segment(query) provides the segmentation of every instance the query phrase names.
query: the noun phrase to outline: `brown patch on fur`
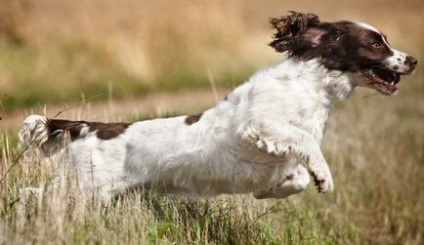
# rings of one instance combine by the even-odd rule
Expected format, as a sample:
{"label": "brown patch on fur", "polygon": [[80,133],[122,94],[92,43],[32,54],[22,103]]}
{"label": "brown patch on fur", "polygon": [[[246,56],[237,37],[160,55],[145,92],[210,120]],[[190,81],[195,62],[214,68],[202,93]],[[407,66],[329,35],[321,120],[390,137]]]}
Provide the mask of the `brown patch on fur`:
{"label": "brown patch on fur", "polygon": [[204,113],[202,113],[195,115],[191,115],[187,116],[185,120],[185,124],[190,125],[194,124],[194,123],[198,122],[203,114]]}
{"label": "brown patch on fur", "polygon": [[310,171],[310,175],[311,175],[314,181],[314,183],[318,190],[318,192],[322,192],[321,185],[324,181],[325,180],[319,180],[317,176],[314,172]]}
{"label": "brown patch on fur", "polygon": [[123,133],[127,129],[130,124],[124,123],[90,123],[89,126],[90,127],[90,131],[97,131],[97,137],[100,139],[106,140],[114,138]]}
{"label": "brown patch on fur", "polygon": [[[385,43],[384,37],[381,33],[361,27],[354,23],[347,21],[342,21],[338,23],[339,26],[348,31],[349,35],[352,37],[349,43],[356,43],[360,44],[357,50],[360,55],[368,58],[373,60],[377,60],[381,62],[393,54],[392,50]],[[373,43],[380,43],[382,48],[371,48]]]}
{"label": "brown patch on fur", "polygon": [[123,133],[130,124],[124,123],[104,123],[94,122],[78,121],[74,121],[58,119],[50,119],[47,123],[47,127],[49,131],[49,139],[55,137],[59,134],[63,132],[68,132],[70,136],[72,141],[82,136],[80,131],[86,127],[88,127],[89,131],[90,132],[96,131],[96,136],[100,139],[106,140],[114,138]]}
{"label": "brown patch on fur", "polygon": [[73,121],[58,119],[49,119],[47,122],[46,127],[48,128],[49,134],[49,139],[55,137],[59,134],[63,132],[68,132],[70,137],[72,141],[79,137],[80,136],[80,132],[83,128],[83,127],[87,125],[85,121]]}
{"label": "brown patch on fur", "polygon": [[290,14],[279,18],[271,18],[270,23],[276,31],[270,44],[277,52],[287,52],[289,56],[295,58],[303,60],[308,60],[318,58],[320,63],[329,70],[333,70],[357,72],[368,70],[374,67],[380,67],[382,63],[385,59],[393,54],[384,35],[378,31],[367,28],[357,23],[349,21],[327,22],[321,22],[316,14],[291,12]]}
{"label": "brown patch on fur", "polygon": [[301,36],[309,28],[317,26],[320,22],[320,21],[317,15],[310,13],[304,14],[293,11],[289,11],[290,14],[279,18],[270,18],[270,22],[272,26],[277,32],[273,36],[273,41],[269,45],[274,48],[278,52],[282,52],[289,51],[293,50]]}

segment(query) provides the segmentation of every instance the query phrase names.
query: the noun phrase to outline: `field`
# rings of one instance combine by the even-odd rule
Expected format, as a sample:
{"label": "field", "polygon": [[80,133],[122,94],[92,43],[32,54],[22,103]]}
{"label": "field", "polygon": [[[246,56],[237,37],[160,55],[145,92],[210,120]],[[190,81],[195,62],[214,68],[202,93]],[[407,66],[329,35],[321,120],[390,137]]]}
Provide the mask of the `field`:
{"label": "field", "polygon": [[[278,1],[274,0],[194,1],[101,0],[81,1],[49,0],[0,0],[0,244],[424,244],[424,73],[423,68],[424,48],[424,2],[419,0],[395,1],[335,1]],[[362,88],[348,100],[337,104],[328,125],[322,148],[333,174],[336,190],[330,194],[317,194],[312,184],[304,193],[281,200],[256,200],[249,195],[221,196],[210,199],[193,199],[173,198],[152,193],[131,192],[115,200],[109,208],[102,207],[96,198],[84,196],[63,186],[55,195],[43,197],[19,192],[23,187],[43,185],[54,176],[57,161],[34,156],[24,157],[17,147],[17,130],[23,117],[33,112],[65,118],[104,121],[130,121],[152,117],[201,112],[211,106],[260,67],[272,64],[284,58],[267,47],[271,33],[267,18],[285,14],[289,9],[317,13],[321,19],[330,21],[342,19],[360,20],[375,25],[387,35],[392,46],[414,55],[420,62],[415,74],[403,78],[398,95],[386,97]]]}

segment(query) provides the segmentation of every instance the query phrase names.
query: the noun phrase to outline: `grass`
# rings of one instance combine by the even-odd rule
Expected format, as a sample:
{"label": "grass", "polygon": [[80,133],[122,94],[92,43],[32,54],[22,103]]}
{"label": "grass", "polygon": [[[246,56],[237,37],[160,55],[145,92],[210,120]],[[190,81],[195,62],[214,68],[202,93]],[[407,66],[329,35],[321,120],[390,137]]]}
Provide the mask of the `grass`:
{"label": "grass", "polygon": [[[96,97],[96,100],[105,100],[109,98],[111,90],[115,99],[119,99],[138,96],[157,91],[176,91],[189,88],[199,87],[209,87],[207,70],[197,71],[198,67],[180,63],[177,70],[169,72],[165,75],[157,77],[154,83],[143,80],[128,73],[117,66],[109,62],[102,52],[91,46],[77,41],[67,40],[54,40],[47,44],[49,48],[42,51],[37,47],[29,46],[16,46],[0,39],[0,66],[6,71],[10,79],[3,87],[0,100],[9,114],[19,108],[43,104],[51,104],[63,102],[75,102],[81,100],[82,93],[87,98]],[[221,71],[215,81],[220,86],[231,86],[246,78],[247,71]]]}
{"label": "grass", "polygon": [[[3,238],[6,243],[32,243],[39,244],[63,242],[67,243],[84,244],[88,243],[111,244],[121,243],[162,244],[186,243],[191,244],[325,244],[337,242],[338,236],[347,237],[357,237],[355,229],[350,226],[340,229],[331,236],[327,236],[326,231],[332,232],[332,226],[321,227],[321,223],[316,221],[324,219],[334,224],[341,223],[332,217],[326,217],[325,211],[318,211],[298,203],[275,201],[259,202],[245,196],[224,197],[211,200],[189,201],[151,194],[130,193],[119,199],[109,208],[103,208],[96,202],[78,195],[73,196],[57,194],[59,196],[47,197],[40,200],[31,196],[24,200],[18,194],[17,186],[10,186],[7,196],[2,189],[1,224]],[[31,171],[35,175],[40,176],[41,172]]]}
{"label": "grass", "polygon": [[[63,101],[76,101],[81,99],[81,93],[88,97],[100,95],[107,99],[108,94],[108,87],[113,85],[116,97],[121,97],[127,95],[142,94],[149,91],[148,87],[139,83],[137,79],[128,75],[123,72],[116,69],[107,69],[111,66],[102,60],[104,59],[93,50],[83,44],[72,42],[55,41],[49,44],[49,48],[42,52],[48,52],[48,54],[43,54],[35,47],[15,47],[5,42],[0,42],[0,51],[3,55],[0,59],[0,64],[14,80],[14,81],[4,86],[2,102],[8,111],[25,106],[34,105],[41,102],[46,103],[57,103]],[[41,60],[43,55],[48,55],[50,60],[45,65]],[[66,73],[67,68],[73,70],[73,72]],[[30,91],[30,93],[23,93],[20,91]],[[63,57],[67,57],[66,61]]]}
{"label": "grass", "polygon": [[[362,89],[350,100],[337,104],[329,123],[322,147],[335,181],[335,192],[328,195],[317,194],[313,186],[302,193],[283,200],[256,200],[249,195],[220,196],[215,198],[190,200],[159,195],[154,193],[131,192],[119,198],[108,208],[101,207],[98,201],[65,188],[51,196],[38,197],[21,193],[21,188],[46,184],[55,174],[57,161],[37,157],[23,158],[17,148],[16,125],[10,125],[11,119],[29,106],[68,104],[94,97],[96,101],[105,100],[119,110],[120,98],[142,97],[153,92],[174,91],[191,88],[208,87],[212,83],[218,87],[232,87],[240,83],[254,70],[282,58],[267,47],[270,31],[266,23],[267,17],[280,15],[290,9],[318,13],[324,21],[345,18],[362,20],[381,28],[395,47],[407,51],[422,60],[424,40],[423,33],[418,31],[423,20],[423,1],[409,0],[408,4],[398,1],[277,1],[176,1],[159,0],[154,2],[125,0],[119,2],[98,0],[80,2],[64,1],[0,0],[0,99],[2,110],[0,141],[0,244],[277,244],[422,244],[424,237],[424,192],[422,186],[424,175],[424,78],[422,62],[414,75],[402,80],[398,96],[386,97]],[[162,110],[160,98],[149,106],[129,105],[134,111],[119,117],[134,119],[185,113],[198,113],[197,108],[208,107],[198,95],[199,101],[190,101],[186,107],[170,99],[174,107]],[[102,113],[88,106],[84,117],[72,114],[69,118],[99,117]],[[105,121],[116,120],[106,117]]]}

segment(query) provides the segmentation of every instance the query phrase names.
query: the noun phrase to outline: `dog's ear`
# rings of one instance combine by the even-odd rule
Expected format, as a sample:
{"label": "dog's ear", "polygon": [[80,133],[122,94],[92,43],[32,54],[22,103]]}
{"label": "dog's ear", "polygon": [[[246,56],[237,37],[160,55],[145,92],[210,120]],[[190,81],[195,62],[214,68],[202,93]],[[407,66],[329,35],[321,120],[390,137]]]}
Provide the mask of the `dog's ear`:
{"label": "dog's ear", "polygon": [[[273,41],[269,45],[274,48],[278,52],[283,52],[288,51],[289,53],[295,49],[297,42],[305,32],[309,29],[317,26],[320,22],[320,21],[317,15],[310,13],[305,14],[292,11],[290,11],[290,15],[279,17],[281,18],[271,18],[270,22],[274,29],[275,28],[277,32],[273,36]],[[310,36],[311,39],[316,39],[316,37]],[[313,34],[312,32],[309,34]]]}

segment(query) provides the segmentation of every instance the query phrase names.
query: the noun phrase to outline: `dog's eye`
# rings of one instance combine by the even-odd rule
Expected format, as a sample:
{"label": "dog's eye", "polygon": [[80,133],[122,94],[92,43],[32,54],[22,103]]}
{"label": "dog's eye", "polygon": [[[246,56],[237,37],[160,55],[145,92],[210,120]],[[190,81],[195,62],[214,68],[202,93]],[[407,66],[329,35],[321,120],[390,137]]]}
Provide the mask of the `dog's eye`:
{"label": "dog's eye", "polygon": [[380,42],[374,42],[373,44],[372,42],[372,47],[378,49],[382,48],[383,46],[384,45]]}

